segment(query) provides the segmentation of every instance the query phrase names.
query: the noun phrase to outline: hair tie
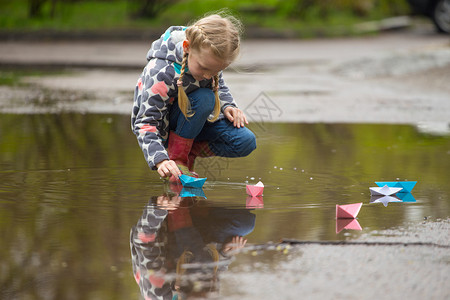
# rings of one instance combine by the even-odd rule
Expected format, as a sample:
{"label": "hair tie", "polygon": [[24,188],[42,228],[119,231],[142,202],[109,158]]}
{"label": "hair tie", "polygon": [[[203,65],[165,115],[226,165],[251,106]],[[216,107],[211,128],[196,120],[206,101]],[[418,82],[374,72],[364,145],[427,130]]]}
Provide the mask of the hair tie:
{"label": "hair tie", "polygon": [[177,85],[178,87],[182,87],[183,81],[180,79],[177,80]]}

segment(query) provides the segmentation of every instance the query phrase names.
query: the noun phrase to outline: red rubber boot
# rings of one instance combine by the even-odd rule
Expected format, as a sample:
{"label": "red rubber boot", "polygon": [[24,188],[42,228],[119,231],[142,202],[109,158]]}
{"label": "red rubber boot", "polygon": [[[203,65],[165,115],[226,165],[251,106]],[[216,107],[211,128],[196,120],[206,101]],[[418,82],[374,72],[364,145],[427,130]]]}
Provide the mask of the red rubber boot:
{"label": "red rubber boot", "polygon": [[[171,160],[175,161],[178,167],[182,173],[186,175],[193,176],[193,174],[189,170],[188,166],[189,154],[191,150],[194,140],[190,139],[184,138],[176,134],[175,132],[171,131],[169,135],[168,144],[168,153]],[[172,174],[169,179],[169,183],[174,183],[181,184],[180,180],[174,176]]]}
{"label": "red rubber boot", "polygon": [[215,155],[211,150],[207,141],[203,141],[199,142],[194,142],[188,157],[188,162],[187,166],[192,173],[194,170],[194,165],[196,157],[208,157],[215,156]]}

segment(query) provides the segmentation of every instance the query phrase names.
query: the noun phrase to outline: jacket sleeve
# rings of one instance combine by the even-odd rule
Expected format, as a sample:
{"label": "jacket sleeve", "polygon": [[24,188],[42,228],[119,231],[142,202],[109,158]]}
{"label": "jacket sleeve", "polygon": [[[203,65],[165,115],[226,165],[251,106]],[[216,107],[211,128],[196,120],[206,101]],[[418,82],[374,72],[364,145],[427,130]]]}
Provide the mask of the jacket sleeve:
{"label": "jacket sleeve", "polygon": [[230,92],[230,91],[225,82],[223,78],[223,72],[220,72],[219,77],[219,90],[218,90],[221,107],[221,112],[223,113],[225,108],[228,106],[238,107],[233,97]]}
{"label": "jacket sleeve", "polygon": [[156,164],[164,160],[169,158],[164,146],[164,142],[168,134],[168,123],[167,119],[168,107],[171,96],[176,92],[174,82],[175,71],[172,65],[166,61],[161,59],[151,59],[147,65],[137,83],[134,95],[134,103],[131,123],[133,131],[143,152],[145,158],[148,164],[151,169],[156,169]]}
{"label": "jacket sleeve", "polygon": [[140,288],[142,296],[146,299],[172,299],[172,295],[171,282],[166,280],[164,276],[164,271],[166,267],[166,255],[167,233],[167,227],[164,221],[168,215],[167,211],[155,208],[149,205],[145,209],[143,214],[135,226],[131,229],[130,238],[130,243],[132,262],[132,266],[135,279]]}

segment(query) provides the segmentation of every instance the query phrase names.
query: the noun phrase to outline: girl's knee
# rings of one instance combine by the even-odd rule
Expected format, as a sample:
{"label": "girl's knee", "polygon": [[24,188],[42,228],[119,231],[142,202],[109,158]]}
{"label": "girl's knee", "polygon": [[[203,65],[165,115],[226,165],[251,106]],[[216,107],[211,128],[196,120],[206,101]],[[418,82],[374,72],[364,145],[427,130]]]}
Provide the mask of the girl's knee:
{"label": "girl's knee", "polygon": [[213,91],[211,89],[207,88],[200,88],[188,94],[188,97],[191,103],[191,109],[196,113],[205,114],[207,117],[213,111],[215,103],[215,95]]}
{"label": "girl's knee", "polygon": [[244,127],[244,134],[242,134],[241,139],[241,149],[240,153],[243,157],[248,155],[256,149],[256,138],[254,134],[248,129]]}

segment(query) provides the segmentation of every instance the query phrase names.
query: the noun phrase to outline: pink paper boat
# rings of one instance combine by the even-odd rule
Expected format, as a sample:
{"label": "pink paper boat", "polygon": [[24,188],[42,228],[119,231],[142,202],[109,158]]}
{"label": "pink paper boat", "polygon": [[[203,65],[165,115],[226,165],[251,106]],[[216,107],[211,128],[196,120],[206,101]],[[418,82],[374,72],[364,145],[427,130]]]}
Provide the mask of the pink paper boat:
{"label": "pink paper boat", "polygon": [[338,233],[344,229],[349,230],[362,230],[362,228],[359,223],[356,219],[336,219],[336,233]]}
{"label": "pink paper boat", "polygon": [[362,203],[354,203],[356,204],[340,205],[336,205],[336,217],[337,219],[346,218],[355,219],[358,214],[362,205]]}
{"label": "pink paper boat", "polygon": [[247,185],[246,188],[247,194],[253,197],[261,196],[263,193],[264,188],[264,184],[260,181],[255,185]]}
{"label": "pink paper boat", "polygon": [[263,197],[261,196],[256,197],[248,196],[247,195],[246,202],[246,207],[247,209],[264,208]]}

